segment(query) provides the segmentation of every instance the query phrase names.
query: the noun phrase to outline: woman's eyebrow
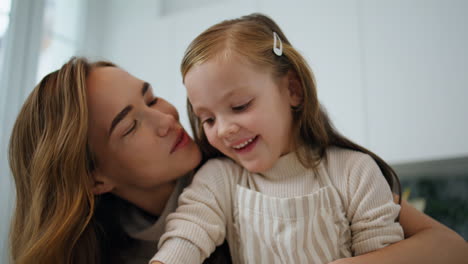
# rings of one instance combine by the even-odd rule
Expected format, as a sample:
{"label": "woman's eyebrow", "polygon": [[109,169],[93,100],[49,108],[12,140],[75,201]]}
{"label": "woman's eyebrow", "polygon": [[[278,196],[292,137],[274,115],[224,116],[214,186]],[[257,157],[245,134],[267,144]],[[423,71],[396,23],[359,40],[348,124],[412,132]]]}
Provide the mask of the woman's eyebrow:
{"label": "woman's eyebrow", "polygon": [[109,131],[108,136],[110,136],[116,126],[120,121],[124,119],[127,114],[133,109],[133,107],[132,105],[128,105],[121,111],[116,115],[111,124]]}
{"label": "woman's eyebrow", "polygon": [[144,82],[142,87],[141,92],[141,93],[143,97],[148,90],[150,85],[148,82]]}

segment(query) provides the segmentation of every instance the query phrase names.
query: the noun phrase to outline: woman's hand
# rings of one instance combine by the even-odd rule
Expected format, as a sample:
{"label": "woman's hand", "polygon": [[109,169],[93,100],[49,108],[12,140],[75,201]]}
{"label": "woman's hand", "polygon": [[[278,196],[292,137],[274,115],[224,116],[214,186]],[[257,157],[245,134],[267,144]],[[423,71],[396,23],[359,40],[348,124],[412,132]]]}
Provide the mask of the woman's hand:
{"label": "woman's hand", "polygon": [[355,260],[357,259],[355,258],[341,258],[343,259],[339,259],[329,263],[330,264],[356,264],[360,262]]}
{"label": "woman's hand", "polygon": [[433,219],[425,214],[420,212],[403,200],[401,204],[400,223],[404,229],[405,239],[401,241],[375,251],[354,257],[341,259],[331,262],[331,264],[372,264],[376,263],[383,264],[394,264],[392,263],[406,264],[425,263],[423,264],[440,263],[465,264],[468,257],[468,245],[462,237],[452,230]]}

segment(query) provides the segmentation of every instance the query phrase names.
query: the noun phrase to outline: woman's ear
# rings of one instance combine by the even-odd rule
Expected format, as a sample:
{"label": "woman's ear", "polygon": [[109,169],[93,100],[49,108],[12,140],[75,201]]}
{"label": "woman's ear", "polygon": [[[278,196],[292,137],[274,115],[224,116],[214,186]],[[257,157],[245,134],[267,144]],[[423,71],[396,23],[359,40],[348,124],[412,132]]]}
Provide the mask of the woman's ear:
{"label": "woman's ear", "polygon": [[298,76],[296,72],[292,70],[289,70],[287,74],[288,82],[288,87],[289,99],[291,107],[296,107],[300,105],[303,101],[304,94],[302,85]]}
{"label": "woman's ear", "polygon": [[92,172],[92,176],[94,180],[94,183],[92,187],[92,190],[95,195],[98,195],[110,192],[114,189],[115,186],[111,180],[107,177],[101,173],[100,173],[98,169],[97,169]]}

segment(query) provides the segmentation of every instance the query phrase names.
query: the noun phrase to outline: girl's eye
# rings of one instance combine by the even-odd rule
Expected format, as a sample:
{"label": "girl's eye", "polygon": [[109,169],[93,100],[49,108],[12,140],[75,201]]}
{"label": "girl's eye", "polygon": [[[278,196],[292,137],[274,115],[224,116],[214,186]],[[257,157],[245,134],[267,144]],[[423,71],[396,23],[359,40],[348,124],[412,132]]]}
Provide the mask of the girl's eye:
{"label": "girl's eye", "polygon": [[205,120],[204,118],[201,122],[203,126],[205,124],[210,125],[214,124],[214,118],[207,118]]}
{"label": "girl's eye", "polygon": [[135,130],[137,124],[137,120],[134,120],[131,127],[121,136],[124,137],[128,135],[133,131]]}
{"label": "girl's eye", "polygon": [[149,105],[150,107],[156,104],[158,100],[158,97],[156,97],[148,103],[148,107]]}
{"label": "girl's eye", "polygon": [[232,107],[232,110],[235,112],[240,112],[246,110],[250,105],[252,101],[253,100],[248,101],[247,103],[240,105]]}

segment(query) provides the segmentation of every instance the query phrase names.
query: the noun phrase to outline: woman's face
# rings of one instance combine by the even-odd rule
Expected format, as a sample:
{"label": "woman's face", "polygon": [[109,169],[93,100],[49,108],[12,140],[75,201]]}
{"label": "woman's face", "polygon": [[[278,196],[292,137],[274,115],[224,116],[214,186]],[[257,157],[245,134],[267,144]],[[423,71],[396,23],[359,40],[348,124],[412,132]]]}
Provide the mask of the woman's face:
{"label": "woman's face", "polygon": [[177,111],[170,103],[154,95],[151,85],[116,67],[100,67],[92,70],[87,80],[87,98],[89,110],[89,129],[88,133],[91,150],[96,156],[96,168],[95,173],[99,177],[98,181],[104,179],[116,193],[129,189],[151,191],[186,174],[192,170],[200,163],[201,155],[198,147],[186,133],[180,124]]}

